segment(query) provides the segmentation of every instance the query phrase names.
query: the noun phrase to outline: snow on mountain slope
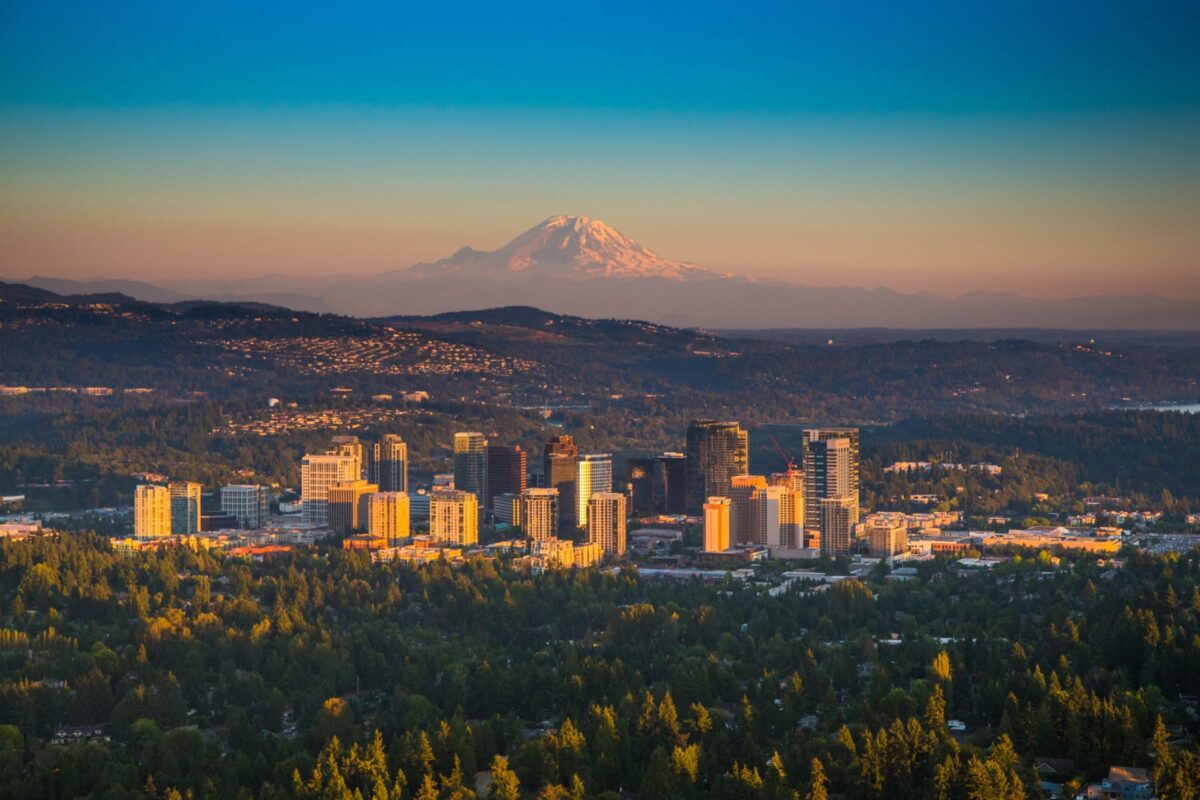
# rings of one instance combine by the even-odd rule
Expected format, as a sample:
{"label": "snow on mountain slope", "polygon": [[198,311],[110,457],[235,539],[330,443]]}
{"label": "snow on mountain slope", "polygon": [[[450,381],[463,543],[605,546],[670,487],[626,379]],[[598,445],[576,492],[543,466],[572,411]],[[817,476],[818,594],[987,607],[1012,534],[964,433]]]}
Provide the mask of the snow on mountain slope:
{"label": "snow on mountain slope", "polygon": [[514,279],[549,278],[583,280],[600,277],[615,278],[658,278],[672,280],[686,280],[724,278],[729,276],[692,264],[668,260],[630,239],[601,221],[582,216],[557,215],[524,232],[504,246],[490,253],[465,247],[448,258],[433,263],[421,264],[395,274],[399,276],[424,278],[448,275]]}

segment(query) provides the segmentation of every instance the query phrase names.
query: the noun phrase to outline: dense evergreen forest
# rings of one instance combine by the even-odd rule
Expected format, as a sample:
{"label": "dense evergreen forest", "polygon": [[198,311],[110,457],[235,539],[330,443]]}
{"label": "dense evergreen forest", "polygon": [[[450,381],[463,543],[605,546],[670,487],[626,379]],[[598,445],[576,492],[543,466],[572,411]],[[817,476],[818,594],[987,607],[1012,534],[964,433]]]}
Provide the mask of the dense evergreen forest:
{"label": "dense evergreen forest", "polygon": [[[182,549],[122,559],[100,537],[74,535],[0,544],[0,797],[207,798],[469,798],[490,780],[492,797],[789,798],[1038,798],[1033,757],[1071,758],[1073,784],[1100,776],[1112,764],[1148,767],[1163,799],[1195,798],[1200,779],[1195,720],[1180,699],[1200,692],[1200,556],[1127,556],[1120,569],[1096,560],[1018,559],[987,574],[966,574],[940,561],[925,563],[913,581],[848,580],[816,593],[797,587],[777,596],[744,582],[661,584],[640,578],[636,568],[529,575],[503,562],[472,560],[460,568],[371,565],[362,555],[318,549],[265,565]],[[47,741],[63,724],[104,724],[112,741],[52,746]],[[948,719],[965,722],[965,732],[951,732]]]}

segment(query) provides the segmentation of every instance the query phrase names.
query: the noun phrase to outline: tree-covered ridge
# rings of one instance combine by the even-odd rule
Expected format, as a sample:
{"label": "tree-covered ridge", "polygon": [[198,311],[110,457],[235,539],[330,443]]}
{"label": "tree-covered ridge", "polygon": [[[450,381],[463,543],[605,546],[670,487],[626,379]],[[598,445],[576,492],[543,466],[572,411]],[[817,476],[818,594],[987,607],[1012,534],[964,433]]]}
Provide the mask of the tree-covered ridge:
{"label": "tree-covered ridge", "polygon": [[[1183,797],[1200,782],[1195,746],[1167,745],[1180,722],[1193,727],[1178,698],[1200,692],[1200,556],[1159,558],[1131,555],[1119,570],[1087,558],[1055,569],[1047,559],[1020,560],[989,575],[966,575],[929,562],[914,581],[845,581],[818,593],[790,591],[776,596],[741,582],[669,584],[594,570],[531,576],[502,562],[474,560],[459,568],[370,565],[360,554],[316,550],[264,565],[181,549],[122,559],[103,540],[85,535],[0,544],[0,743],[0,796],[166,797],[188,792],[203,797],[471,797],[478,772],[490,771],[498,797],[591,797],[624,790],[640,797],[1036,797],[1032,757],[1072,758],[1079,778],[1095,778],[1113,764],[1151,767],[1163,798]],[[113,742],[60,746],[45,743],[63,724],[106,724]],[[954,737],[944,722],[965,721],[968,732]]]}
{"label": "tree-covered ridge", "polygon": [[1133,343],[1110,347],[1022,340],[849,342],[833,346],[723,337],[631,320],[591,320],[514,307],[440,317],[375,321],[232,304],[0,304],[0,344],[7,355],[0,367],[0,382],[7,384],[148,387],[174,398],[198,391],[223,400],[270,395],[303,398],[327,397],[331,379],[361,395],[417,388],[441,398],[455,397],[490,402],[506,397],[511,404],[602,402],[612,396],[673,396],[692,406],[754,405],[765,418],[800,418],[895,420],[911,414],[914,397],[929,411],[1028,413],[1099,409],[1127,401],[1196,400],[1200,395],[1200,348]]}
{"label": "tree-covered ridge", "polygon": [[[1114,411],[1035,417],[988,415],[953,415],[907,420],[872,431],[864,472],[879,498],[892,498],[912,492],[937,491],[960,495],[954,506],[979,515],[1005,510],[1036,512],[1031,501],[1033,493],[1048,493],[1066,507],[1090,495],[1105,494],[1126,499],[1134,509],[1159,509],[1178,517],[1200,508],[1200,414],[1171,414],[1158,411]],[[931,482],[925,474],[884,474],[882,469],[897,461],[920,461],[933,457],[952,463],[996,462],[1007,475],[993,477],[969,470],[951,474],[938,471]]]}

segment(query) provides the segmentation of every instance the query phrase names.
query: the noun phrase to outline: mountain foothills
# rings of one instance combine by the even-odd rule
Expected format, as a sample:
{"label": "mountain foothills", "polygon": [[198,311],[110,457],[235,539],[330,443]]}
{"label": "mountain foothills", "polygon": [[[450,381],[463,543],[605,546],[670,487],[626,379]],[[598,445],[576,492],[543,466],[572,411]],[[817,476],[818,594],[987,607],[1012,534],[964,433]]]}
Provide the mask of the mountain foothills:
{"label": "mountain foothills", "polygon": [[1061,334],[1057,340],[856,341],[852,338],[811,343],[725,336],[631,320],[581,318],[516,307],[415,317],[401,316],[368,320],[295,311],[259,303],[182,302],[163,304],[140,302],[119,294],[65,296],[18,284],[0,285],[0,339],[5,353],[0,382],[33,386],[106,386],[118,389],[149,389],[167,397],[327,397],[334,386],[363,395],[401,390],[425,390],[438,399],[516,407],[565,406],[618,407],[636,415],[653,408],[681,418],[692,411],[729,412],[757,419],[884,421],[911,415],[915,397],[925,411],[1029,413],[1097,409],[1134,402],[1191,401],[1200,393],[1200,348],[1159,344],[1113,334],[1097,339]]}
{"label": "mountain foothills", "polygon": [[873,326],[909,328],[1024,327],[1184,330],[1200,330],[1200,303],[1148,295],[1133,297],[1100,296],[1058,300],[1033,299],[1010,293],[971,292],[956,298],[879,288],[817,287],[720,272],[664,258],[600,221],[583,216],[551,216],[494,251],[464,247],[446,259],[373,275],[267,276],[226,280],[164,280],[155,284],[111,279],[81,282],[34,276],[28,284],[60,293],[122,292],[142,300],[163,303],[195,298],[229,301],[263,301],[298,309],[366,317],[444,312],[489,306],[530,305],[579,316],[637,318],[670,325],[733,328],[839,328]]}

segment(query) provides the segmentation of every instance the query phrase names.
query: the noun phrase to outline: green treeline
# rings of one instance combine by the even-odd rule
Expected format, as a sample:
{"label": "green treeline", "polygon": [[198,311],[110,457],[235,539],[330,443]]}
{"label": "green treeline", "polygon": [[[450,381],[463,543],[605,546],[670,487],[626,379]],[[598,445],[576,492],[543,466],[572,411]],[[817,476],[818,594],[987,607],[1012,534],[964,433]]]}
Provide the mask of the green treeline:
{"label": "green treeline", "polygon": [[[931,561],[912,582],[887,581],[881,572],[812,594],[794,590],[774,596],[743,582],[665,584],[641,579],[635,569],[529,575],[505,562],[471,561],[460,568],[371,565],[362,555],[317,549],[264,565],[181,549],[122,559],[102,539],[83,534],[0,544],[0,797],[172,797],[470,798],[479,779],[493,780],[493,797],[792,798],[1011,798],[1039,796],[1030,766],[1034,756],[1073,759],[1076,781],[1097,778],[1114,764],[1149,767],[1163,799],[1194,797],[1200,766],[1196,745],[1173,744],[1181,725],[1196,727],[1179,700],[1200,690],[1200,557],[1128,556],[1120,569],[1086,558],[1054,568],[1047,559],[1017,560],[988,575],[966,575]],[[60,726],[104,724],[112,742],[59,746],[46,743]],[[949,719],[964,721],[967,733],[952,735]]]}

